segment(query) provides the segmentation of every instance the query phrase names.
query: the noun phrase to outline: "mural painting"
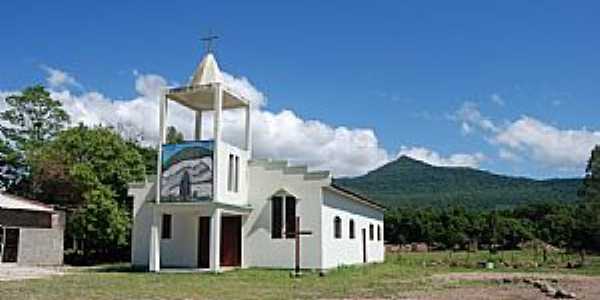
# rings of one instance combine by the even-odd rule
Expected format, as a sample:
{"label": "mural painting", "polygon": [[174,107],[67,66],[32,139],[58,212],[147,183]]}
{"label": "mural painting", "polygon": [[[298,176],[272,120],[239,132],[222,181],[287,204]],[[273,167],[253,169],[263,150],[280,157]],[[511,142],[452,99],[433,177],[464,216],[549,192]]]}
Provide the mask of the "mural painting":
{"label": "mural painting", "polygon": [[161,200],[167,202],[190,202],[207,201],[212,199],[213,191],[213,141],[192,141],[179,144],[169,144],[163,145],[162,162],[161,189]]}

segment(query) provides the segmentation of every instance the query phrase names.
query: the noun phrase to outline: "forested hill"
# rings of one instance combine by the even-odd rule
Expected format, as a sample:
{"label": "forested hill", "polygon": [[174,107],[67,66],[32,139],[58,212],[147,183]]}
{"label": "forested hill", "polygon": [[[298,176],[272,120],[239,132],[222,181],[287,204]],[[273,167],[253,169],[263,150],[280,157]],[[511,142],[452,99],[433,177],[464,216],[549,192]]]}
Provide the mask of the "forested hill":
{"label": "forested hill", "polygon": [[520,177],[514,177],[494,174],[486,171],[462,167],[436,167],[408,157],[403,156],[385,165],[362,176],[351,178],[343,178],[335,179],[336,184],[362,194],[391,208],[408,206],[415,207],[433,206],[440,207],[445,207],[453,204],[475,209],[484,209],[505,208],[526,203],[548,201],[573,202],[577,200],[577,193],[583,180],[577,179],[561,179],[537,180]]}

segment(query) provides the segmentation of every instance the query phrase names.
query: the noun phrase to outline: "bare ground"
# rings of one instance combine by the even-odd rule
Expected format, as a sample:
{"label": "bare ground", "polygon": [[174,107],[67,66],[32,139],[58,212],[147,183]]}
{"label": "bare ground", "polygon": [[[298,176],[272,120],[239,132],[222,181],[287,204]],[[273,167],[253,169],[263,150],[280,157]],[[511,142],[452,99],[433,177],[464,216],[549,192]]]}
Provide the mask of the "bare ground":
{"label": "bare ground", "polygon": [[64,275],[63,268],[57,267],[44,267],[28,266],[24,266],[13,264],[2,263],[0,266],[0,281],[9,281],[31,279],[42,278],[57,275]]}
{"label": "bare ground", "polygon": [[[543,280],[548,282],[554,287],[559,287],[568,291],[576,293],[577,299],[600,299],[600,277],[596,277],[577,275],[554,274],[508,273],[453,273],[451,274],[439,274],[432,277],[434,284],[441,285],[451,285],[452,282],[463,282],[484,283],[481,285],[468,286],[460,285],[447,289],[436,291],[419,292],[400,294],[398,299],[427,299],[444,300],[507,299],[552,299],[530,284],[524,283],[522,280],[526,278],[537,280]],[[503,282],[504,279],[511,279],[510,283]]]}

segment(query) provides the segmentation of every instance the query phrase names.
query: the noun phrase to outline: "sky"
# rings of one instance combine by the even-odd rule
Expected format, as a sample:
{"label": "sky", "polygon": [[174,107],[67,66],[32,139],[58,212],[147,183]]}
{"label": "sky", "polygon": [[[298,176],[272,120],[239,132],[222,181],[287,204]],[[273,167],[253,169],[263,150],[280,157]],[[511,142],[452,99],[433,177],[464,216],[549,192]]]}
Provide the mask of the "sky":
{"label": "sky", "polygon": [[[205,51],[200,39],[211,31],[219,35],[214,52],[229,84],[253,101],[255,156],[285,159],[317,169],[331,169],[336,176],[359,176],[404,154],[440,166],[469,166],[511,175],[544,178],[582,176],[592,147],[600,142],[600,19],[596,17],[600,7],[598,1],[509,1],[107,1],[3,1],[0,6],[0,99],[35,83],[44,84],[63,104],[75,122],[112,125],[149,143],[157,142],[157,97],[160,87],[186,84]],[[191,138],[192,115],[178,108],[170,112],[170,121]],[[228,114],[225,136],[235,141],[240,125],[239,114]]]}

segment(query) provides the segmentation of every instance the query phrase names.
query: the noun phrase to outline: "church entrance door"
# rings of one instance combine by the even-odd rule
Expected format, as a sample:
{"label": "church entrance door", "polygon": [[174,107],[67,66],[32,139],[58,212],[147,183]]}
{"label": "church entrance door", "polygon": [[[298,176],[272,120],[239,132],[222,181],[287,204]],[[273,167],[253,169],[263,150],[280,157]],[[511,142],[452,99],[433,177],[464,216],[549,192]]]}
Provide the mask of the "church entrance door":
{"label": "church entrance door", "polygon": [[241,266],[241,225],[242,223],[241,216],[223,216],[222,219],[221,241],[220,262],[221,266]]}

